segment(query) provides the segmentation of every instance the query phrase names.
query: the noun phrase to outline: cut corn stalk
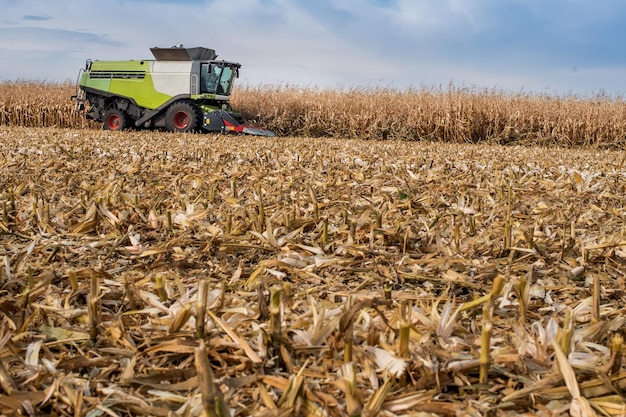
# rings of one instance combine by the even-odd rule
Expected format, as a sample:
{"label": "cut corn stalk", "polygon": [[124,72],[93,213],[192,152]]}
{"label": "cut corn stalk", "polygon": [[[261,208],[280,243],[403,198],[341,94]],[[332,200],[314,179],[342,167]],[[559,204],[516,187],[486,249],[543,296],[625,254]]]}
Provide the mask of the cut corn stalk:
{"label": "cut corn stalk", "polygon": [[386,398],[391,388],[391,378],[387,378],[384,382],[374,393],[369,399],[366,404],[364,409],[367,414],[365,415],[376,415],[380,412],[382,408]]}
{"label": "cut corn stalk", "polygon": [[194,352],[194,362],[198,377],[198,381],[202,398],[202,405],[205,415],[212,417],[226,417],[231,415],[224,401],[222,393],[215,383],[212,370],[208,359],[204,340],[200,339],[199,343]]}
{"label": "cut corn stalk", "polygon": [[411,327],[411,303],[407,300],[403,300],[400,304],[400,319],[399,340],[398,355],[402,358],[408,358],[409,354],[409,342]]}
{"label": "cut corn stalk", "polygon": [[87,299],[88,305],[89,327],[89,334],[92,341],[95,342],[99,334],[99,328],[101,320],[99,289],[99,284],[98,275],[92,271],[90,275],[90,291]]}
{"label": "cut corn stalk", "polygon": [[205,336],[205,328],[207,311],[206,300],[207,300],[208,286],[209,283],[207,278],[203,277],[198,284],[198,289],[196,305],[196,324],[195,337],[199,340],[203,340]]}
{"label": "cut corn stalk", "polygon": [[362,409],[362,394],[360,389],[358,388],[354,363],[352,362],[347,362],[342,365],[342,369],[344,388],[346,399],[346,411],[349,416],[360,416]]}
{"label": "cut corn stalk", "polygon": [[611,374],[617,374],[621,369],[623,353],[622,352],[624,337],[619,333],[614,333],[610,338],[610,346],[611,358],[609,363],[610,365],[609,370]]}
{"label": "cut corn stalk", "polygon": [[488,304],[485,304],[483,310],[483,325],[481,335],[480,365],[479,382],[481,384],[487,384],[488,380],[488,374],[491,363],[491,342],[492,322],[491,318],[492,314],[492,306]]}

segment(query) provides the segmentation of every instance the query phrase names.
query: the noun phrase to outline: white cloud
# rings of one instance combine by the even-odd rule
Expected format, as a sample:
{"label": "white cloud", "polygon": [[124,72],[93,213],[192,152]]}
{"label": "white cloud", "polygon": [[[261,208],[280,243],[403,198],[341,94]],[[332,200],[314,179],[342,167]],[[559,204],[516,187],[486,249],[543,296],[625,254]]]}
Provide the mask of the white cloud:
{"label": "white cloud", "polygon": [[564,7],[561,0],[546,0],[542,2],[486,0],[326,0],[215,0],[197,1],[114,0],[104,3],[94,0],[80,1],[0,0],[3,15],[0,19],[0,80],[26,77],[58,80],[73,79],[86,59],[150,59],[149,47],[165,47],[180,43],[190,46],[205,46],[216,49],[221,58],[242,62],[241,81],[253,84],[274,83],[326,86],[384,85],[394,87],[453,84],[512,90],[570,92],[587,94],[603,90],[614,93],[626,92],[626,79],[622,74],[626,61],[621,51],[622,25],[626,12],[626,5],[617,0],[608,0],[599,5],[576,1]]}

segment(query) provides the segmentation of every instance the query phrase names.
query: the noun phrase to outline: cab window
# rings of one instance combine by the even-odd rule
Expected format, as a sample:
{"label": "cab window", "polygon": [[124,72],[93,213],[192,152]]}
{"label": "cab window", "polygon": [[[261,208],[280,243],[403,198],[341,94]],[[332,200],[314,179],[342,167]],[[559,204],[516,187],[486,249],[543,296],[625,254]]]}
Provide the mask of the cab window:
{"label": "cab window", "polygon": [[201,64],[201,89],[202,93],[208,93],[222,95],[229,95],[232,81],[235,71],[233,67],[217,64]]}

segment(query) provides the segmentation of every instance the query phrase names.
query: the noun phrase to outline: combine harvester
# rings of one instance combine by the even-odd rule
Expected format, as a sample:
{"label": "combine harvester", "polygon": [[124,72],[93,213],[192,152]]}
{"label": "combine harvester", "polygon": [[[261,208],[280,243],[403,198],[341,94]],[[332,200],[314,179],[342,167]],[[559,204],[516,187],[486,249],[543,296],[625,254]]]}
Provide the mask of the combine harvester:
{"label": "combine harvester", "polygon": [[85,68],[79,71],[76,100],[76,111],[85,111],[85,101],[90,105],[85,118],[103,123],[105,129],[117,131],[133,127],[146,129],[163,128],[173,132],[192,132],[196,131],[237,133],[266,136],[275,136],[273,131],[246,125],[243,116],[231,108],[229,101],[234,79],[239,75],[240,64],[219,60],[214,50],[202,47],[185,48],[181,45],[170,48],[150,48],[155,60],[101,61],[86,60]]}

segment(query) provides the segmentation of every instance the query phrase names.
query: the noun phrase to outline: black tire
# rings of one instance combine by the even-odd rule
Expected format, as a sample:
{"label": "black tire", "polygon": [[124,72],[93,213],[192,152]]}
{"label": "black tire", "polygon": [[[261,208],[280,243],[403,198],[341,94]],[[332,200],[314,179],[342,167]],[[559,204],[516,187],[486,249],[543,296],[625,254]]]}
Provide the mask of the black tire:
{"label": "black tire", "polygon": [[171,105],[167,110],[165,118],[166,130],[173,132],[192,132],[198,130],[199,128],[202,115],[199,108],[195,104],[188,102],[178,102]]}
{"label": "black tire", "polygon": [[118,131],[124,130],[128,128],[129,124],[129,118],[128,114],[124,111],[116,108],[110,108],[105,114],[103,122],[104,128],[105,130]]}

